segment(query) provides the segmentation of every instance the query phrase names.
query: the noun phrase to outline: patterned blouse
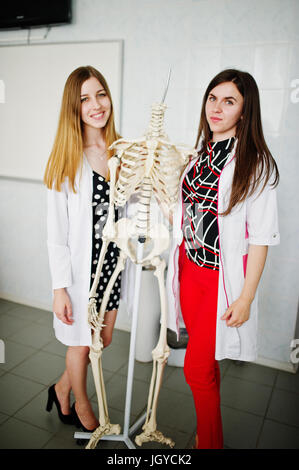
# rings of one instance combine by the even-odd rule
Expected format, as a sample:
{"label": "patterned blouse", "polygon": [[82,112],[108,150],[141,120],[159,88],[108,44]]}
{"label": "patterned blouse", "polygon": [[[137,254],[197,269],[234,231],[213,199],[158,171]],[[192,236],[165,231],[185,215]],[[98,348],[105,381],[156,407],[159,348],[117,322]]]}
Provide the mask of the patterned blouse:
{"label": "patterned blouse", "polygon": [[224,166],[228,159],[229,154],[234,142],[234,137],[217,143],[210,142],[206,151],[200,156],[195,164],[186,175],[183,182],[182,195],[183,193],[183,230],[186,254],[188,258],[199,266],[215,270],[219,270],[219,237],[217,217],[218,203],[218,183],[220,174]]}

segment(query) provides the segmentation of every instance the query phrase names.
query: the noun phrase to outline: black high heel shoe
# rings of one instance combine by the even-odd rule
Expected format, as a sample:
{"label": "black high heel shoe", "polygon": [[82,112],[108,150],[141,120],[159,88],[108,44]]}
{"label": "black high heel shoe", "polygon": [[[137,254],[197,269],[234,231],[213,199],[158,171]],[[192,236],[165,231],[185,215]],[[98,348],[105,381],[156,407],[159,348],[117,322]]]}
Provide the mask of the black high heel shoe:
{"label": "black high heel shoe", "polygon": [[84,426],[80,420],[75,408],[75,404],[74,402],[71,408],[71,414],[73,418],[73,421],[75,425],[77,428],[80,428],[84,431],[82,432],[86,432],[93,433],[97,428],[96,426],[94,429],[90,430],[85,427]]}
{"label": "black high heel shoe", "polygon": [[46,411],[50,412],[52,410],[53,404],[54,402],[57,408],[58,414],[58,415],[61,421],[65,424],[71,424],[71,425],[75,424],[74,422],[73,413],[66,415],[62,413],[60,404],[57,397],[55,390],[55,384],[48,388],[48,399],[46,407]]}

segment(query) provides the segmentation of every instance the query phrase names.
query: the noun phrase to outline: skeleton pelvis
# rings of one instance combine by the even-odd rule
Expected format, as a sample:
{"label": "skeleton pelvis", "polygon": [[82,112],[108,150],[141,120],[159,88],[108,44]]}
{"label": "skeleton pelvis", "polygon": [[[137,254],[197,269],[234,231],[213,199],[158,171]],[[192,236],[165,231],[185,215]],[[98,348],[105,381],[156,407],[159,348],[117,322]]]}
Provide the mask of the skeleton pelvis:
{"label": "skeleton pelvis", "polygon": [[[123,218],[116,222],[115,227],[116,232],[113,240],[120,249],[135,263],[137,262],[137,252],[138,232],[135,221],[132,219]],[[144,256],[140,263],[144,265],[149,264],[152,259],[156,256],[158,256],[169,247],[169,232],[166,226],[162,224],[158,224],[150,227],[144,246]]]}

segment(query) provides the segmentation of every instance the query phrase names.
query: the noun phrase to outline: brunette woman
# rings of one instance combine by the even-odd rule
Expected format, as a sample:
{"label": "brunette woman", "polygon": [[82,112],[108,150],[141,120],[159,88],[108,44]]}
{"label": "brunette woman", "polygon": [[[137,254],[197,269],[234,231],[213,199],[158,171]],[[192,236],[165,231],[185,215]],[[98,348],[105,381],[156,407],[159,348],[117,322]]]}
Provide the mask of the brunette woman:
{"label": "brunette woman", "polygon": [[267,256],[268,246],[279,244],[279,238],[275,187],[279,178],[277,166],[267,146],[263,135],[258,88],[254,79],[249,73],[229,69],[221,72],[211,81],[204,95],[197,139],[198,156],[189,163],[182,176],[179,201],[173,216],[173,242],[170,252],[167,283],[169,306],[169,327],[178,332],[181,313],[189,335],[189,340],[185,356],[184,373],[193,395],[197,419],[196,448],[223,449],[223,438],[220,405],[220,374],[218,361],[226,358],[253,362],[257,356],[257,289]]}

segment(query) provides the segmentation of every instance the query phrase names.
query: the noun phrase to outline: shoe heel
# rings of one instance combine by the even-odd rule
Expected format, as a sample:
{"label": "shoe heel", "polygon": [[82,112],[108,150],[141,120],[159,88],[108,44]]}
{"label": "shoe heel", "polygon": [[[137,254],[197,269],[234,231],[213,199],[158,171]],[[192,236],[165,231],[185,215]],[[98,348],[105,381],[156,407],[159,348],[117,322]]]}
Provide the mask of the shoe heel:
{"label": "shoe heel", "polygon": [[53,398],[50,394],[50,393],[49,391],[48,398],[48,399],[46,407],[46,411],[50,412],[52,410],[53,404]]}

